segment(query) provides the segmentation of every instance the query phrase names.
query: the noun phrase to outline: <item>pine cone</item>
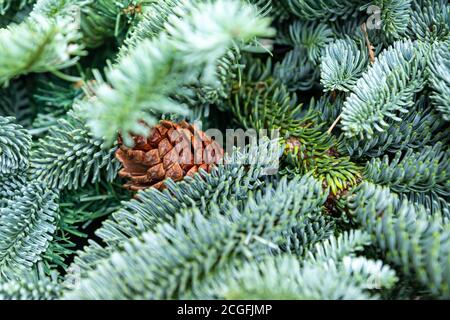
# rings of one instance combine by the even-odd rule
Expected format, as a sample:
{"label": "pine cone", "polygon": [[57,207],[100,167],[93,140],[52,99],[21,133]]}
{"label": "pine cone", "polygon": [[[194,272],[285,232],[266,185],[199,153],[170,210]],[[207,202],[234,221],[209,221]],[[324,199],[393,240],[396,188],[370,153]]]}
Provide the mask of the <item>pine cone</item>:
{"label": "pine cone", "polygon": [[186,176],[193,176],[200,168],[210,173],[211,167],[219,162],[223,157],[223,150],[220,145],[194,126],[184,121],[178,124],[168,121],[161,121],[159,125],[151,129],[149,137],[135,136],[133,137],[135,144],[134,148],[127,148],[119,135],[119,148],[116,153],[117,159],[122,163],[123,167],[119,172],[119,176],[130,181],[124,185],[127,189],[136,191],[152,187],[161,190],[165,188],[164,181],[167,177],[175,181],[180,181]]}

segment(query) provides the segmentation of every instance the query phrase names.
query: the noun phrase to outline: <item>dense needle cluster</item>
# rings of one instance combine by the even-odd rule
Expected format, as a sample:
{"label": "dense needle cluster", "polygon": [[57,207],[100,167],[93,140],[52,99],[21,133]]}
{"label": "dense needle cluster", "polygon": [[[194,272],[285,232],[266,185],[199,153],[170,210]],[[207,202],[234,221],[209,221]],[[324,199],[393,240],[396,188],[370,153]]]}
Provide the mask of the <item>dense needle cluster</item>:
{"label": "dense needle cluster", "polygon": [[[0,299],[450,299],[450,5],[444,0],[87,0],[0,0]],[[221,133],[225,139],[208,136],[208,128]],[[267,136],[251,136],[265,130]]]}
{"label": "dense needle cluster", "polygon": [[137,191],[152,187],[161,190],[165,188],[164,180],[170,179],[176,182],[182,180],[184,176],[193,177],[200,169],[210,173],[212,167],[220,161],[223,157],[223,150],[220,145],[194,126],[184,121],[179,124],[168,121],[161,121],[160,124],[152,128],[148,137],[138,136],[133,137],[134,145],[132,148],[126,147],[119,137],[119,148],[116,152],[116,156],[124,167],[118,173],[119,176],[130,180],[125,186],[131,190]]}

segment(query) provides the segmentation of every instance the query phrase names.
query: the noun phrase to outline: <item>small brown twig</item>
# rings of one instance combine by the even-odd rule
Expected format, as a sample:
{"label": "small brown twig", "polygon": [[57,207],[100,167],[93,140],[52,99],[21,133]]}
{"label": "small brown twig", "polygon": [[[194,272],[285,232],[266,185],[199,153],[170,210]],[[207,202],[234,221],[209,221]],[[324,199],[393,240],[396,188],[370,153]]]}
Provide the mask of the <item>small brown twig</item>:
{"label": "small brown twig", "polygon": [[374,64],[375,62],[375,49],[371,43],[369,39],[369,36],[367,31],[367,27],[365,23],[364,22],[361,26],[361,30],[363,31],[365,38],[366,44],[368,48],[369,56],[371,64]]}

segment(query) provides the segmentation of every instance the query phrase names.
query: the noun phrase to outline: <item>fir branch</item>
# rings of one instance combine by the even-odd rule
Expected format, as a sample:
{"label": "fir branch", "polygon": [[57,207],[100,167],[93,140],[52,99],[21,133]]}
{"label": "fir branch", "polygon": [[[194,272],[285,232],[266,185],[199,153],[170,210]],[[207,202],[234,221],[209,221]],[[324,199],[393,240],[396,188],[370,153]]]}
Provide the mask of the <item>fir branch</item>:
{"label": "fir branch", "polygon": [[268,81],[266,82],[246,82],[236,90],[232,94],[229,100],[230,109],[234,116],[235,120],[246,129],[254,129],[258,131],[264,129],[274,130],[279,129],[281,137],[287,135],[291,130],[295,130],[306,122],[305,120],[296,120],[296,116],[301,112],[302,105],[298,103],[296,95],[289,92],[285,86],[277,82]]}
{"label": "fir branch", "polygon": [[364,247],[371,244],[370,235],[359,230],[342,233],[339,237],[332,237],[316,245],[309,253],[309,260],[316,262],[326,262],[330,260],[338,261],[342,261],[345,257],[349,257],[353,256],[357,253],[363,251]]}
{"label": "fir branch", "polygon": [[319,70],[315,68],[313,63],[309,60],[306,49],[298,48],[294,48],[285,55],[282,61],[276,63],[274,67],[273,74],[274,78],[287,86],[290,91],[306,91],[311,89],[317,84],[319,77]]}
{"label": "fir branch", "polygon": [[[450,233],[449,100],[450,5],[444,0],[158,0],[0,0],[0,93],[0,299],[307,299],[450,298]],[[148,188],[133,195],[121,187],[116,177],[120,164],[114,157],[116,136],[133,150],[155,145],[132,145],[162,118],[210,128],[243,127],[227,138],[225,161],[193,175],[176,182],[166,178],[163,190]],[[245,150],[228,150],[242,132],[250,143]],[[281,134],[281,140],[252,139],[258,129],[273,135]]]}
{"label": "fir branch", "polygon": [[[132,20],[134,16],[139,12],[137,8],[134,12],[135,0],[121,0],[117,1],[103,0],[91,0],[84,3],[80,8],[81,21],[80,22],[81,31],[83,34],[83,42],[86,46],[91,48],[100,46],[102,44],[110,38],[117,37],[127,26],[128,20]],[[136,5],[139,7],[141,4]]]}
{"label": "fir branch", "polygon": [[22,189],[25,187],[28,182],[27,178],[25,174],[18,174],[16,175],[11,175],[4,177],[0,177],[0,207],[6,207],[8,204],[8,200],[14,199],[21,194]]}
{"label": "fir branch", "polygon": [[34,118],[30,132],[34,137],[43,135],[49,131],[53,126],[57,126],[59,118],[63,118],[67,117],[67,112],[71,110],[74,103],[83,97],[83,91],[77,83],[74,84],[60,79],[56,77],[50,77],[46,75],[41,75],[35,80],[34,87],[32,94],[32,100],[34,104],[38,106],[37,114]]}
{"label": "fir branch", "polygon": [[12,8],[19,10],[23,8],[27,5],[32,3],[36,0],[0,0],[0,15],[4,15],[6,12]]}
{"label": "fir branch", "polygon": [[349,203],[352,212],[364,229],[371,234],[373,240],[384,254],[386,260],[396,266],[400,272],[413,277],[436,297],[443,298],[448,298],[450,294],[449,287],[450,272],[449,263],[449,247],[450,225],[442,224],[442,220],[436,217],[430,217],[425,209],[401,200],[387,188],[378,186],[368,183],[363,183],[355,191]]}
{"label": "fir branch", "polygon": [[342,111],[345,95],[339,92],[328,92],[323,95],[319,98],[312,97],[308,105],[308,113],[314,115],[314,120],[318,123],[322,123],[327,126],[330,125],[338,118]]}
{"label": "fir branch", "polygon": [[258,36],[272,35],[268,19],[257,17],[254,7],[244,5],[236,1],[217,1],[217,2],[191,6],[183,12],[169,17],[166,27],[167,32],[152,40],[144,40],[114,67],[108,71],[106,77],[109,83],[105,83],[98,79],[99,83],[95,90],[95,97],[83,104],[88,116],[88,123],[96,137],[103,138],[110,145],[120,130],[125,144],[132,145],[131,133],[147,136],[148,129],[138,122],[143,121],[150,125],[155,124],[156,118],[151,114],[169,112],[186,114],[187,109],[168,97],[183,84],[188,83],[199,76],[205,83],[214,83],[217,60],[221,58],[231,46],[240,42],[246,42]]}
{"label": "fir branch", "polygon": [[437,41],[444,41],[450,37],[450,6],[447,0],[413,0],[412,5],[413,10],[410,22],[408,28],[408,34],[410,38],[425,41],[423,42],[433,43]]}
{"label": "fir branch", "polygon": [[412,149],[407,149],[404,153],[398,152],[391,161],[388,156],[384,156],[383,159],[372,159],[367,165],[365,171],[365,178],[374,183],[390,187],[395,193],[435,191],[443,196],[450,196],[450,151],[446,151],[443,147],[441,143],[437,143],[434,147],[426,147],[414,153]]}
{"label": "fir branch", "polygon": [[153,39],[159,36],[160,33],[164,32],[164,26],[167,22],[169,17],[175,14],[180,9],[177,7],[182,7],[186,5],[186,2],[179,0],[168,0],[164,1],[153,2],[143,7],[143,13],[137,20],[134,25],[130,28],[124,41],[124,45],[121,47],[118,55],[119,59],[122,59],[141,42],[146,39]]}
{"label": "fir branch", "polygon": [[403,38],[407,32],[409,24],[411,20],[412,9],[411,0],[375,0],[370,3],[370,5],[378,7],[381,13],[380,20],[381,18],[381,27],[378,32],[385,43],[390,43],[396,40]]}
{"label": "fir branch", "polygon": [[0,28],[5,27],[12,23],[20,23],[25,20],[28,15],[31,11],[35,0],[0,0]]}
{"label": "fir branch", "polygon": [[442,113],[443,117],[446,121],[450,121],[450,37],[446,42],[438,43],[434,46],[431,56],[429,70],[430,68],[430,83],[433,90],[432,101],[436,108]]}
{"label": "fir branch", "polygon": [[272,168],[277,164],[281,151],[277,141],[264,141],[258,146],[254,146],[246,150],[239,150],[226,159],[225,163],[214,168],[210,174],[202,172],[193,178],[186,177],[184,181],[176,183],[166,179],[168,190],[161,192],[153,188],[138,193],[136,198],[123,203],[122,208],[113,213],[95,233],[108,247],[102,247],[93,241],[75,258],[74,266],[82,271],[82,275],[96,267],[99,261],[107,257],[113,252],[123,248],[123,244],[133,237],[137,237],[146,231],[154,230],[158,224],[173,221],[174,217],[185,208],[197,207],[204,212],[209,212],[214,205],[224,206],[233,199],[237,201],[245,200],[251,191],[259,188],[264,184],[262,180],[268,169]]}
{"label": "fir branch", "polygon": [[[284,179],[275,187],[269,186],[264,193],[259,192],[250,197],[244,209],[240,210],[231,203],[225,215],[220,214],[220,209],[214,206],[206,218],[198,209],[188,210],[176,216],[173,223],[164,223],[157,226],[154,232],[143,233],[142,240],[135,238],[125,243],[125,251],[112,254],[111,258],[102,261],[95,270],[88,273],[88,277],[81,280],[80,286],[73,291],[66,294],[65,298],[112,299],[130,298],[139,299],[176,298],[186,296],[196,289],[207,276],[211,276],[225,266],[265,251],[279,241],[279,235],[296,224],[303,217],[318,212],[326,197],[320,184],[309,177],[292,179],[289,183]],[[133,290],[124,290],[124,284]]]}
{"label": "fir branch", "polygon": [[129,199],[130,193],[119,186],[108,182],[101,181],[76,190],[70,190],[62,192],[60,196],[59,207],[59,212],[60,218],[52,241],[42,257],[44,271],[49,275],[53,269],[68,270],[68,265],[72,260],[77,248],[90,236],[89,227],[96,221],[120,209],[120,201]]}
{"label": "fir branch", "polygon": [[28,90],[25,79],[18,79],[9,83],[11,84],[6,88],[0,88],[0,116],[9,117],[15,117],[18,124],[22,125],[23,127],[27,128],[31,125],[32,119],[34,115],[34,111],[30,104],[30,100]]}
{"label": "fir branch", "polygon": [[310,22],[304,23],[300,21],[295,21],[289,28],[289,33],[287,43],[296,48],[306,50],[307,56],[310,62],[316,64],[320,61],[321,50],[329,43],[333,41],[333,33],[329,26],[323,23]]}
{"label": "fir branch", "polygon": [[324,87],[325,91],[333,91],[338,90],[346,92],[351,91],[364,71],[367,66],[368,58],[366,50],[360,50],[354,41],[350,39],[345,39],[343,40],[338,40],[331,44],[325,47],[321,65],[321,83]]}
{"label": "fir branch", "polygon": [[304,145],[300,142],[295,142],[291,145],[288,143],[285,160],[286,166],[285,172],[290,174],[299,175],[310,173],[316,178],[322,182],[324,187],[329,189],[333,195],[337,195],[341,192],[347,190],[358,183],[361,177],[360,169],[357,164],[351,161],[349,157],[333,155],[333,148],[325,151],[315,150],[313,146]]}
{"label": "fir branch", "polygon": [[4,282],[0,282],[0,300],[54,300],[59,298],[62,292],[62,288],[55,278],[44,275],[38,267],[22,275],[17,279],[9,280]]}
{"label": "fir branch", "polygon": [[377,132],[384,132],[388,126],[387,119],[401,121],[400,114],[409,112],[414,103],[415,94],[419,92],[424,88],[426,81],[424,70],[427,60],[425,50],[419,43],[408,41],[399,41],[379,55],[374,65],[365,72],[354,88],[352,93],[344,104],[342,116],[342,128],[348,137],[357,136],[370,138]]}
{"label": "fir branch", "polygon": [[37,143],[31,154],[31,164],[30,173],[32,178],[37,180],[44,181],[52,188],[60,189],[75,189],[85,185],[89,182],[94,183],[100,180],[102,176],[106,178],[106,181],[112,181],[116,176],[120,164],[114,157],[115,148],[105,150],[102,146],[102,141],[94,138],[83,122],[72,112],[67,119],[62,119],[58,120],[58,124],[51,129],[48,135],[40,139]]}
{"label": "fir branch", "polygon": [[336,228],[336,222],[328,216],[322,215],[320,216],[316,216],[310,217],[303,221],[303,223],[296,226],[291,230],[286,233],[285,244],[280,245],[281,251],[300,257],[306,256],[311,249],[318,243],[332,236]]}
{"label": "fir branch", "polygon": [[378,157],[388,153],[394,153],[409,148],[418,150],[427,145],[432,145],[440,141],[444,143],[448,142],[450,132],[439,114],[429,107],[427,101],[423,97],[417,101],[414,109],[408,114],[403,117],[401,122],[393,121],[387,121],[389,125],[387,130],[383,132],[377,132],[373,137],[360,139],[360,137],[344,138],[339,150],[340,152],[348,154],[355,159],[371,157]]}
{"label": "fir branch", "polygon": [[346,300],[371,299],[370,295],[366,293],[352,282],[351,275],[340,269],[332,262],[302,268],[296,257],[290,256],[277,256],[275,257],[267,257],[261,261],[248,263],[227,273],[210,288],[196,295],[201,299],[257,300],[321,300],[325,299],[336,300]]}
{"label": "fir branch", "polygon": [[339,18],[347,18],[354,17],[362,5],[366,4],[366,1],[360,0],[323,0],[319,1],[315,0],[284,0],[289,6],[291,12],[301,19],[310,20],[323,20],[321,21],[335,20]]}
{"label": "fir branch", "polygon": [[[437,203],[442,202],[448,203],[450,199],[450,151],[446,150],[441,143],[437,143],[434,147],[426,147],[414,153],[412,149],[407,149],[405,153],[398,152],[393,159],[389,160],[388,156],[383,157],[383,159],[372,159],[366,166],[364,175],[366,180],[380,185],[389,187],[393,192],[406,194],[411,199],[419,199],[418,194],[426,195],[423,200]],[[421,203],[428,207],[426,202]],[[430,209],[436,209],[431,206]]]}
{"label": "fir branch", "polygon": [[233,84],[238,81],[241,74],[242,66],[240,63],[241,54],[238,48],[231,49],[218,61],[216,71],[216,77],[218,81],[218,84],[214,85],[203,84],[200,88],[195,87],[196,96],[194,102],[188,105],[198,105],[199,103],[206,104],[215,104],[220,105],[229,97]]}
{"label": "fir branch", "polygon": [[255,3],[265,10],[269,16],[274,18],[274,20],[283,22],[289,20],[291,17],[288,6],[285,2],[281,1],[273,0],[251,0],[251,2]]}
{"label": "fir branch", "polygon": [[[394,271],[380,262],[344,254],[361,250],[362,246],[368,242],[369,235],[357,231],[343,234],[339,238],[333,237],[329,240],[333,248],[322,249],[328,245],[318,244],[320,258],[312,256],[301,263],[297,257],[284,255],[272,257],[268,256],[261,261],[251,261],[241,266],[235,267],[225,271],[199,291],[195,297],[205,299],[217,298],[222,299],[322,299],[368,299],[376,297],[369,294],[368,290],[390,288],[397,281]],[[322,254],[328,249],[335,250],[343,254],[342,256],[327,256]],[[285,281],[288,277],[290,281]]]}
{"label": "fir branch", "polygon": [[28,19],[19,25],[14,25],[10,26],[6,29],[0,29],[0,84],[7,84],[13,78],[27,73],[52,72],[63,69],[76,63],[79,56],[83,54],[81,46],[77,44],[79,36],[74,23],[62,19],[50,20],[42,16],[35,16],[31,19]]}
{"label": "fir branch", "polygon": [[99,46],[109,39],[119,35],[126,27],[129,21],[133,19],[136,13],[133,9],[137,1],[139,7],[141,1],[131,0],[117,0],[115,1],[105,0],[38,0],[31,15],[42,15],[49,18],[54,18],[61,17],[67,19],[72,19],[78,26],[82,35],[82,41],[85,46],[90,48],[94,48]]}

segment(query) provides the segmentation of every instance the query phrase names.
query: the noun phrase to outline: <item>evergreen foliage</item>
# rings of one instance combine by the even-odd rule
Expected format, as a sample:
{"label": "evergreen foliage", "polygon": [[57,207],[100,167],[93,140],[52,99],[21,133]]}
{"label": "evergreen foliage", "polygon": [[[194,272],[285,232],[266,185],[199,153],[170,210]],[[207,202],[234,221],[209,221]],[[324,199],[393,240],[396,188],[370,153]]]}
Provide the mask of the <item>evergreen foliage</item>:
{"label": "evergreen foliage", "polygon": [[450,6],[447,0],[412,0],[412,6],[411,19],[409,25],[409,36],[415,39],[419,39],[423,41],[427,41],[432,43],[436,41],[442,41],[449,38],[450,32]]}
{"label": "evergreen foliage", "polygon": [[79,37],[75,24],[62,19],[50,20],[42,16],[37,15],[20,24],[11,26],[0,30],[0,85],[7,84],[9,80],[18,76],[32,72],[56,72],[60,69],[66,68],[74,64],[82,53],[81,46],[76,43]]}
{"label": "evergreen foliage", "polygon": [[[275,165],[281,151],[274,142],[266,141],[256,148],[251,148],[245,152],[237,152],[228,160],[229,164],[216,167],[209,176],[204,171],[192,179],[187,177],[186,182],[174,183],[169,180],[167,192],[161,192],[154,189],[150,189],[140,192],[137,198],[123,203],[122,207],[111,215],[95,233],[107,246],[106,249],[95,242],[91,242],[79,256],[75,258],[75,262],[84,272],[96,266],[99,260],[103,259],[118,248],[122,248],[124,242],[133,237],[137,237],[146,231],[153,230],[159,223],[173,221],[177,214],[186,208],[197,208],[207,213],[211,206],[224,206],[231,200],[246,200],[249,190],[256,190],[264,184],[263,178],[266,171]],[[249,169],[245,167],[245,163],[252,163]]]}
{"label": "evergreen foliage", "polygon": [[448,141],[448,126],[442,121],[442,117],[433,109],[425,99],[421,99],[416,103],[416,107],[408,114],[402,118],[402,121],[388,121],[389,125],[386,131],[382,132],[371,138],[362,138],[354,137],[349,139],[345,138],[345,144],[341,144],[341,152],[348,153],[354,158],[369,157],[378,157],[386,153],[391,154],[409,148],[417,150],[427,145],[432,145],[440,141],[444,142]]}
{"label": "evergreen foliage", "polygon": [[448,208],[447,204],[450,200],[450,154],[448,150],[442,150],[442,145],[439,143],[432,147],[425,147],[421,151],[414,153],[411,149],[407,149],[405,153],[398,152],[390,162],[387,155],[380,159],[373,159],[366,165],[365,176],[368,181],[384,186],[388,186],[391,190],[398,194],[405,194],[415,199],[424,201],[422,204],[428,207],[427,203],[443,203],[436,207],[429,207],[434,211],[443,207],[446,208],[445,212],[448,216]]}
{"label": "evergreen foliage", "polygon": [[[134,298],[138,299],[153,298],[178,298],[188,295],[200,285],[206,276],[213,276],[221,266],[224,266],[277,247],[277,243],[283,240],[282,234],[285,229],[293,226],[309,212],[318,211],[326,196],[323,192],[320,184],[307,176],[301,179],[294,179],[288,183],[286,179],[281,180],[277,187],[269,186],[262,192],[258,192],[251,196],[242,210],[232,203],[218,207],[213,205],[207,217],[196,208],[185,210],[175,217],[173,223],[163,223],[157,226],[154,232],[143,233],[141,242],[137,237],[125,243],[123,253],[115,253],[101,263],[97,269],[88,273],[87,278],[82,280],[79,288],[70,294],[68,298],[91,298],[112,299]],[[124,283],[129,289],[123,290]],[[110,281],[119,278],[120,282]],[[142,282],[140,277],[144,277],[146,281]],[[225,209],[224,213],[219,212]]]}
{"label": "evergreen foliage", "polygon": [[400,121],[399,114],[407,113],[414,104],[414,95],[424,89],[425,83],[424,70],[426,66],[426,54],[420,44],[409,41],[402,41],[396,43],[379,55],[378,59],[358,81],[352,93],[344,104],[342,115],[343,129],[349,137],[357,135],[372,137],[375,131],[383,132],[388,125],[386,119]]}
{"label": "evergreen foliage", "polygon": [[449,78],[450,70],[450,39],[445,42],[437,44],[432,53],[430,65],[430,80],[434,93],[432,96],[433,101],[436,107],[442,114],[445,120],[450,121],[450,76]]}
{"label": "evergreen foliage", "polygon": [[24,80],[18,79],[17,81],[13,81],[7,88],[0,89],[0,116],[7,117],[14,117],[16,120],[16,122],[26,128],[30,127],[34,113],[30,105],[30,99],[28,94],[26,84]]}
{"label": "evergreen foliage", "polygon": [[21,194],[20,192],[27,182],[27,178],[21,174],[17,174],[19,175],[14,175],[2,177],[0,181],[1,182],[0,187],[0,193],[1,199],[0,206],[6,206],[8,199],[12,199]]}
{"label": "evergreen foliage", "polygon": [[[203,290],[200,297],[206,299],[216,298],[229,299],[277,299],[281,300],[304,299],[325,299],[329,300],[371,299],[371,294],[367,291],[392,287],[397,280],[394,271],[385,266],[379,261],[374,261],[361,257],[355,257],[354,253],[361,250],[369,241],[370,237],[366,234],[359,232],[346,232],[337,238],[333,237],[323,243],[316,246],[315,253],[303,262],[292,256],[279,255],[266,257],[263,261],[251,261],[239,267],[230,270],[218,277],[214,284]],[[285,281],[288,277],[289,281]]]}
{"label": "evergreen foliage", "polygon": [[38,145],[32,152],[30,173],[32,178],[38,180],[47,182],[49,187],[61,190],[65,188],[74,189],[85,185],[88,181],[92,183],[100,180],[103,173],[107,182],[111,181],[115,178],[118,168],[118,162],[114,157],[115,148],[108,150],[102,149],[102,141],[95,139],[82,121],[75,116],[65,119],[60,119],[57,125],[52,128],[50,134],[39,140]]}
{"label": "evergreen foliage", "polygon": [[[106,77],[108,84],[97,78],[99,84],[95,89],[96,95],[82,108],[89,113],[88,123],[97,137],[104,138],[110,143],[116,137],[117,131],[121,132],[126,144],[131,145],[130,133],[147,135],[147,129],[138,121],[143,120],[148,124],[153,124],[157,121],[151,113],[177,112],[175,113],[187,114],[185,108],[169,97],[180,85],[187,84],[197,77],[208,84],[215,80],[214,71],[217,59],[224,55],[229,47],[234,43],[250,40],[257,36],[272,35],[268,19],[258,19],[252,16],[253,12],[251,7],[242,7],[233,2],[218,1],[216,4],[188,5],[184,8],[179,7],[179,14],[185,16],[182,20],[175,14],[168,17],[167,30],[153,40],[145,40],[137,46],[113,68],[108,71]],[[233,15],[233,23],[229,24],[226,18]],[[205,37],[200,43],[194,40]]]}
{"label": "evergreen foliage", "polygon": [[411,14],[412,0],[378,0],[371,2],[371,5],[376,7],[380,12],[380,17],[382,22],[378,34],[379,38],[386,43],[390,43],[396,40],[403,38],[408,30],[409,23],[411,22]]}
{"label": "evergreen foliage", "polygon": [[287,2],[293,14],[302,19],[309,20],[333,20],[339,18],[347,18],[356,14],[361,6],[367,2],[359,0],[343,0],[345,1],[333,0],[316,1],[312,0],[282,0]]}
{"label": "evergreen foliage", "polygon": [[0,284],[0,299],[3,300],[53,300],[59,298],[62,292],[62,288],[55,278],[44,275],[38,267],[36,269],[24,274],[18,279],[6,281]]}
{"label": "evergreen foliage", "polygon": [[321,82],[326,91],[334,91],[336,90],[348,92],[355,86],[357,81],[360,77],[366,66],[368,61],[367,52],[364,48],[361,51],[352,39],[347,39],[343,40],[338,40],[325,48],[324,54],[322,58],[321,71]]}

